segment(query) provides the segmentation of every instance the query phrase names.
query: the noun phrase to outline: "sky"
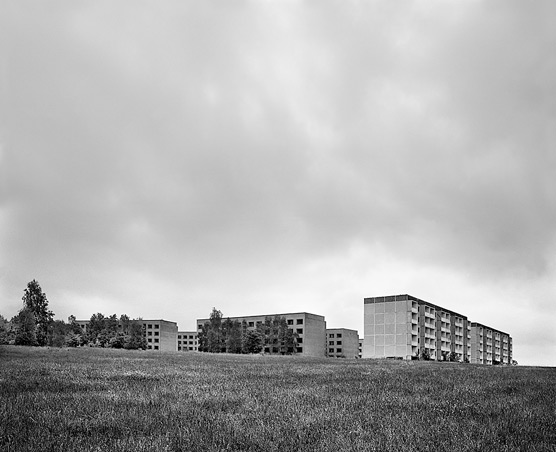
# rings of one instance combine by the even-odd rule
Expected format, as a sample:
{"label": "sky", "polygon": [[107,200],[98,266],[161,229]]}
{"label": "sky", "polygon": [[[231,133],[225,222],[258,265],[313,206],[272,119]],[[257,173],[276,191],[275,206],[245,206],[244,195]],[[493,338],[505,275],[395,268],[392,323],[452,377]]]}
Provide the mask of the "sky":
{"label": "sky", "polygon": [[26,284],[38,280],[57,319],[88,319],[94,312],[177,321],[180,330],[195,330],[195,319],[207,317],[214,306],[228,316],[307,312],[325,315],[328,327],[354,328],[363,336],[363,298],[407,293],[512,335],[515,360],[524,365],[556,366],[556,5],[552,0],[392,1],[158,1],[0,0],[0,314],[9,319],[18,313]]}

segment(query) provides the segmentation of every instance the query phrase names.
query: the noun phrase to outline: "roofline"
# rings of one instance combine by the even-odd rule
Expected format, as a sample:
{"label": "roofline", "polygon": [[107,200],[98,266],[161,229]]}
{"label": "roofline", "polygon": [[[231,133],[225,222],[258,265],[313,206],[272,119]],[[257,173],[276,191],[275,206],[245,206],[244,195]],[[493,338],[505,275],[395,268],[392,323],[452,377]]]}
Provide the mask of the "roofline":
{"label": "roofline", "polygon": [[370,297],[364,298],[364,304],[376,303],[378,299],[383,299],[377,302],[386,302],[405,301],[409,300],[416,301],[420,304],[423,304],[431,306],[437,309],[463,318],[469,320],[467,316],[465,315],[449,309],[407,294],[402,294],[398,295],[394,295],[377,297]]}
{"label": "roofline", "polygon": [[[268,317],[273,318],[277,316],[282,317],[296,315],[310,315],[321,318],[325,321],[325,317],[320,315],[307,312],[296,312],[292,313],[268,314],[253,315],[243,316],[223,316],[221,320],[232,319],[243,319],[261,317]],[[210,321],[210,318],[202,318],[196,320],[197,322],[202,321]]]}

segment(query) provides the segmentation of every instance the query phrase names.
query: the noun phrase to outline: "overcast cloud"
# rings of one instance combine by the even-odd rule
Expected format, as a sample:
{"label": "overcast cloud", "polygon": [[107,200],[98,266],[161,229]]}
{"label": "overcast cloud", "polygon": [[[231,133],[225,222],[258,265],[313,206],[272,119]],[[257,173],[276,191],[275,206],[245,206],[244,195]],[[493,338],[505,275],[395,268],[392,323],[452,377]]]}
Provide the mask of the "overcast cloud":
{"label": "overcast cloud", "polygon": [[95,312],[177,320],[180,330],[194,330],[196,318],[206,317],[214,305],[229,316],[304,311],[325,315],[329,326],[353,328],[363,335],[363,297],[407,293],[456,311],[514,336],[514,357],[522,364],[556,365],[556,5],[551,1],[266,2],[0,1],[0,313],[9,318],[17,313],[26,283],[36,277],[46,292],[57,318],[88,318]]}

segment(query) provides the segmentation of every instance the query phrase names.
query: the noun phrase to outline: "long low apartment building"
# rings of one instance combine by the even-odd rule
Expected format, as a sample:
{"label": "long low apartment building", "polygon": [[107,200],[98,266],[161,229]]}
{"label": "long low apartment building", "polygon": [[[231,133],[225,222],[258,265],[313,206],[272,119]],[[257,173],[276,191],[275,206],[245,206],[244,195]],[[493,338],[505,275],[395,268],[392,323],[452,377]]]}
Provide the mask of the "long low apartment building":
{"label": "long low apartment building", "polygon": [[[246,321],[248,329],[256,329],[258,325],[262,325],[267,318],[284,317],[289,328],[293,330],[297,335],[296,353],[306,356],[317,357],[324,357],[326,354],[325,346],[326,332],[326,325],[325,318],[322,316],[305,312],[297,313],[271,314],[263,315],[228,317],[233,321],[241,322]],[[209,319],[197,319],[197,331],[201,330],[202,326],[210,321]],[[267,347],[262,351],[267,352],[272,351]]]}
{"label": "long low apartment building", "polygon": [[364,323],[363,358],[395,358],[412,359],[426,355],[431,359],[440,361],[454,358],[459,361],[487,364],[512,364],[512,339],[508,334],[469,320],[465,315],[417,298],[407,294],[399,295],[364,298]]}
{"label": "long low apartment building", "polygon": [[[143,329],[148,350],[165,351],[177,351],[177,339],[178,327],[176,322],[169,321],[161,319],[147,320],[140,320],[142,323]],[[89,320],[77,320],[76,322],[85,333],[90,322]],[[122,327],[120,323],[118,327]]]}

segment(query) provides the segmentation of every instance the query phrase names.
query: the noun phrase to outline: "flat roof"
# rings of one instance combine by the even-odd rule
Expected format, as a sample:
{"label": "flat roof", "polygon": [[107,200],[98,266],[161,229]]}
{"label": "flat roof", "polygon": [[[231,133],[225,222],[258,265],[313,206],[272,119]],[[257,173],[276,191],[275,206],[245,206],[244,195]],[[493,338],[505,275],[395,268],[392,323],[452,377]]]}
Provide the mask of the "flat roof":
{"label": "flat roof", "polygon": [[364,298],[364,304],[379,303],[387,302],[404,301],[410,300],[433,307],[438,310],[446,312],[452,315],[455,315],[463,318],[468,319],[465,315],[441,306],[432,303],[407,294],[402,294],[400,295],[396,295],[376,297],[372,297]]}
{"label": "flat roof", "polygon": [[486,325],[482,324],[478,322],[470,322],[472,328],[473,327],[482,327],[507,336],[510,337],[512,337],[507,333],[502,331]]}
{"label": "flat roof", "polygon": [[[298,312],[294,313],[268,314],[255,315],[241,316],[223,316],[221,320],[232,319],[242,319],[266,317],[273,318],[277,316],[279,317],[294,316],[304,315],[305,316],[312,316],[317,317],[324,320],[324,316],[319,315],[306,312]],[[206,321],[210,321],[210,318],[204,318],[200,319],[197,319],[197,322]]]}

